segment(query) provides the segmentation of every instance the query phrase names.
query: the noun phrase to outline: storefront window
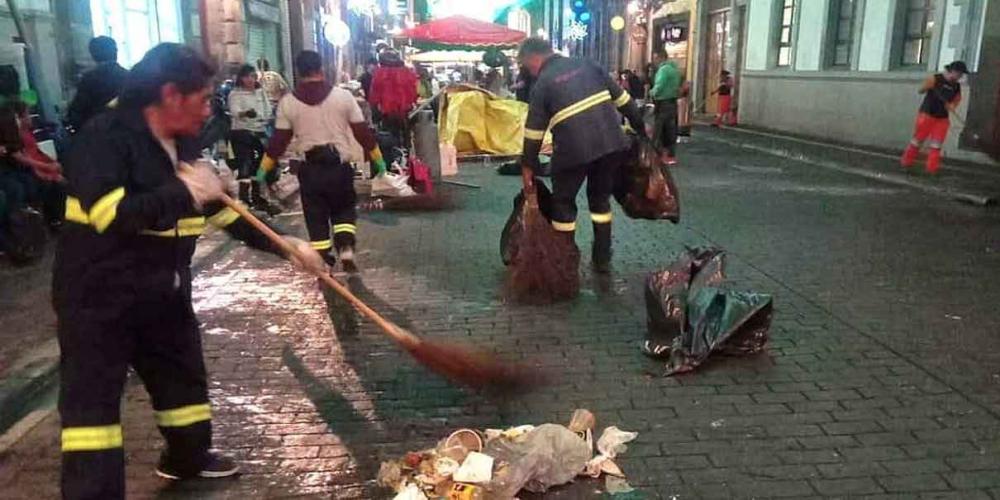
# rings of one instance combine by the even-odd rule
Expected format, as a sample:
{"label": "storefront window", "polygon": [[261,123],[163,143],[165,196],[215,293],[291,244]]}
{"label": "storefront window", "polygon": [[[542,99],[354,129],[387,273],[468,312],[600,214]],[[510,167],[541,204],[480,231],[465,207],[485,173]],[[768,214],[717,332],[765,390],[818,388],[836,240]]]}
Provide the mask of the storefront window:
{"label": "storefront window", "polygon": [[183,32],[180,17],[179,0],[90,0],[94,36],[108,36],[115,39],[119,48],[119,63],[128,68],[138,62],[149,49],[161,42],[181,42]]}
{"label": "storefront window", "polygon": [[933,0],[905,0],[905,11],[902,58],[902,65],[907,66],[922,66],[927,64],[934,24],[933,16],[934,12]]}
{"label": "storefront window", "polygon": [[783,0],[780,12],[780,28],[777,47],[777,66],[782,67],[788,67],[791,63],[792,46],[794,11],[795,0]]}

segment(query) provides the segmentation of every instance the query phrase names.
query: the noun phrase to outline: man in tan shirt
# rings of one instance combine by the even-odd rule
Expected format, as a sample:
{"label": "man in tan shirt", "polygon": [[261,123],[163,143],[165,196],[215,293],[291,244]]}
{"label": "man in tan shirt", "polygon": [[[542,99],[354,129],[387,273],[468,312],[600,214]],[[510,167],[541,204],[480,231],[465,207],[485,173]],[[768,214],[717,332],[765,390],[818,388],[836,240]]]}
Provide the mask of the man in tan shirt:
{"label": "man in tan shirt", "polygon": [[[305,155],[306,162],[298,172],[303,210],[312,247],[333,267],[338,256],[346,272],[355,272],[354,251],[356,240],[356,195],[353,182],[354,172],[350,162],[362,162],[367,155],[378,171],[385,171],[385,162],[358,104],[349,91],[331,86],[324,78],[320,55],[313,51],[303,51],[296,58],[295,63],[300,79],[293,93],[283,97],[278,104],[275,130],[257,174],[260,179],[276,166],[274,159],[282,155],[293,137]],[[337,256],[330,254],[331,247],[336,250]],[[333,226],[332,239],[330,231],[331,222]]]}

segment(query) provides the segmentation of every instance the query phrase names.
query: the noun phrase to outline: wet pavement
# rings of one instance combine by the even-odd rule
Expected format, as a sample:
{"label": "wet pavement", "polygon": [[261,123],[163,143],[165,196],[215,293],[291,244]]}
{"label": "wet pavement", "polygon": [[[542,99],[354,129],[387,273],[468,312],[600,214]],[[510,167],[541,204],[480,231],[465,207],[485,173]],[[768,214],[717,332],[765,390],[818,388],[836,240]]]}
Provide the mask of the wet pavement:
{"label": "wet pavement", "polygon": [[[419,334],[477,345],[506,358],[537,364],[553,381],[530,394],[501,396],[468,392],[425,371],[340,301],[278,259],[235,245],[204,263],[195,283],[195,306],[202,321],[218,448],[235,453],[247,472],[237,480],[167,485],[151,475],[161,445],[143,389],[133,380],[123,409],[131,498],[383,498],[373,482],[380,460],[430,445],[453,428],[567,421],[575,407],[594,411],[599,429],[611,424],[640,434],[620,461],[631,483],[652,498],[1000,498],[1000,377],[999,320],[993,304],[1000,298],[997,211],[964,205],[907,189],[697,138],[681,149],[682,166],[674,170],[682,201],[682,224],[627,220],[616,208],[614,275],[603,280],[584,268],[581,296],[573,302],[547,306],[506,304],[497,238],[520,180],[477,166],[464,167],[458,179],[483,189],[451,187],[463,208],[438,214],[366,213],[359,226],[361,275],[347,282],[358,295],[389,318]],[[730,251],[729,274],[738,287],[775,294],[773,338],[765,356],[712,360],[691,375],[659,378],[660,367],[637,351],[645,329],[642,283],[647,272],[665,264],[686,245],[717,244]],[[52,415],[0,457],[0,498],[53,498],[57,495],[58,421]],[[599,497],[600,483],[585,482],[552,498]],[[576,239],[589,259],[590,228],[583,223]],[[302,232],[299,214],[278,217],[291,230]]]}

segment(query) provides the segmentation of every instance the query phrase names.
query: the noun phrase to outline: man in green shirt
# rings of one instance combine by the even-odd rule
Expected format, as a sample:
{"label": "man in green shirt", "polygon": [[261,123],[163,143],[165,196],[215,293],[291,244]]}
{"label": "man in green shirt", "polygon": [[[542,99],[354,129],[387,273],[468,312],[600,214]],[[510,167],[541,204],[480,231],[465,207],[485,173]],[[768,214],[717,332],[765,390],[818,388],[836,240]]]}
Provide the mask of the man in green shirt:
{"label": "man in green shirt", "polygon": [[654,142],[663,152],[663,161],[668,165],[676,164],[675,148],[678,126],[678,111],[677,100],[680,95],[683,79],[682,75],[675,62],[667,59],[663,53],[656,53],[654,57],[655,62],[659,64],[654,80],[654,84],[650,92],[650,97],[655,105],[655,117]]}

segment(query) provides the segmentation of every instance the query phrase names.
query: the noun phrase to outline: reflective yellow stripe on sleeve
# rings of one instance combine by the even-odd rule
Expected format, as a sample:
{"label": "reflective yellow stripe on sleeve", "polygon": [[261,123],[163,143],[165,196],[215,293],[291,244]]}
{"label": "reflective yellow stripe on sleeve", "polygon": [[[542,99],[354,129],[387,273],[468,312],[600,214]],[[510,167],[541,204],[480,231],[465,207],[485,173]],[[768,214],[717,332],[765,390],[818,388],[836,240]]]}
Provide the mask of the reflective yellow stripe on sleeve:
{"label": "reflective yellow stripe on sleeve", "polygon": [[525,128],[524,133],[524,138],[530,140],[543,141],[545,131]]}
{"label": "reflective yellow stripe on sleeve", "polygon": [[125,191],[124,187],[120,187],[113,190],[96,201],[91,208],[89,218],[92,224],[98,233],[103,233],[114,220],[116,216],[118,205],[125,195]]}
{"label": "reflective yellow stripe on sleeve", "polygon": [[206,220],[204,216],[191,217],[179,219],[175,227],[165,230],[158,231],[156,230],[141,230],[140,234],[149,236],[170,237],[183,237],[198,236],[204,233],[206,225]]}
{"label": "reflective yellow stripe on sleeve", "polygon": [[88,451],[97,451],[118,448],[122,447],[123,440],[121,424],[113,424],[115,425],[84,427],[65,427],[61,433],[61,448],[63,452]]}
{"label": "reflective yellow stripe on sleeve", "polygon": [[212,225],[219,228],[224,228],[239,219],[240,215],[234,210],[228,207],[226,207],[215,214],[207,218],[207,222]]}
{"label": "reflective yellow stripe on sleeve", "polygon": [[623,91],[621,95],[614,101],[615,106],[620,108],[625,105],[630,101],[631,97],[627,91]]}
{"label": "reflective yellow stripe on sleeve", "polygon": [[155,412],[157,424],[161,427],[183,427],[211,419],[211,411],[209,403],[198,404],[185,406],[173,409]]}
{"label": "reflective yellow stripe on sleeve", "polygon": [[198,217],[183,218],[178,220],[177,225],[177,234],[179,237],[196,236],[203,234],[205,229],[206,223],[205,217],[200,216]]}
{"label": "reflective yellow stripe on sleeve", "polygon": [[334,234],[343,232],[347,233],[356,234],[356,225],[350,224],[344,223],[346,224],[338,224],[334,225],[333,230]]}
{"label": "reflective yellow stripe on sleeve", "polygon": [[603,90],[595,94],[581,100],[564,108],[555,114],[550,121],[549,128],[553,128],[558,124],[567,119],[602,103],[612,101],[610,91]]}
{"label": "reflective yellow stripe on sleeve", "polygon": [[66,200],[65,216],[65,220],[81,224],[89,225],[90,223],[88,214],[84,211],[78,198],[74,197],[68,196]]}

